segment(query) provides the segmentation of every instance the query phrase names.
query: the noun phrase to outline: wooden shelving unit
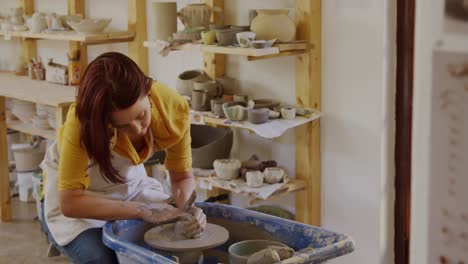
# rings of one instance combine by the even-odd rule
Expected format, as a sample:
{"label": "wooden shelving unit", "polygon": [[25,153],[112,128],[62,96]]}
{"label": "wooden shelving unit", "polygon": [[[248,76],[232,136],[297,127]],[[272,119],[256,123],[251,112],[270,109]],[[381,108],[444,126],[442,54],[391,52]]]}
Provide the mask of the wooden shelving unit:
{"label": "wooden shelving unit", "polygon": [[[321,111],[321,28],[322,24],[321,11],[321,0],[295,0],[295,7],[297,29],[296,38],[305,41],[304,43],[279,44],[267,49],[259,50],[235,47],[221,47],[212,45],[190,44],[177,45],[171,46],[171,50],[193,50],[202,52],[204,70],[213,80],[226,74],[226,55],[233,55],[246,56],[249,61],[273,58],[284,56],[296,56],[296,70],[295,74],[296,84],[296,104]],[[296,172],[295,179],[304,184],[304,191],[297,192],[296,199],[296,219],[301,222],[317,226],[321,226],[321,168],[320,145],[320,121],[316,120],[303,125],[295,129]],[[203,2],[213,8],[224,10],[224,0],[204,0]],[[224,120],[218,119],[206,118],[205,123],[215,125],[225,125]],[[223,12],[215,12],[211,22],[217,23],[222,22]],[[207,194],[213,196],[228,192],[218,187]],[[156,41],[146,41],[145,47],[156,47]]]}
{"label": "wooden shelving unit", "polygon": [[[297,43],[292,43],[276,44],[269,48],[260,49],[250,48],[244,48],[232,46],[225,46],[209,45],[189,43],[185,44],[171,46],[171,50],[177,51],[178,50],[186,50],[220,54],[229,55],[247,56],[250,60],[254,60],[278,57],[283,56],[287,56],[303,54],[310,50],[312,46],[310,44],[303,42],[299,42]],[[157,46],[156,41],[145,41],[144,44],[145,47],[152,48]]]}
{"label": "wooden shelving unit", "polygon": [[[83,71],[87,64],[87,45],[104,44],[118,42],[129,42],[129,55],[139,66],[144,72],[148,71],[147,49],[142,46],[143,40],[147,39],[146,24],[146,1],[134,0],[128,0],[128,31],[108,32],[92,35],[83,35],[73,31],[40,33],[22,32],[0,32],[0,38],[17,38],[21,39],[22,53],[25,64],[37,56],[37,49],[36,40],[69,41],[68,48],[70,52],[79,50],[81,67]],[[55,130],[44,130],[36,129],[30,124],[23,123],[19,121],[11,121],[7,123],[5,119],[5,98],[12,98],[56,107],[55,119],[57,129],[63,124],[70,104],[75,101],[76,87],[53,84],[45,81],[30,80],[26,77],[19,77],[9,73],[0,73],[0,157],[7,157],[6,133],[8,128],[29,134],[37,135],[53,140],[56,136]],[[10,221],[12,215],[11,211],[8,164],[8,159],[0,159],[0,215],[2,221]],[[80,14],[85,17],[85,0],[68,0],[68,15]],[[32,15],[34,11],[34,0],[19,0],[20,5],[24,10],[26,15]]]}
{"label": "wooden shelving unit", "polygon": [[45,81],[33,80],[23,76],[19,77],[11,73],[0,73],[0,96],[11,98],[57,107],[66,107],[75,100],[76,91],[76,87],[72,86],[67,86],[50,83]]}
{"label": "wooden shelving unit", "polygon": [[42,129],[37,129],[33,127],[30,123],[23,123],[22,121],[16,120],[14,121],[9,121],[7,124],[7,128],[9,128],[27,134],[40,136],[47,139],[54,140],[56,137],[56,131],[53,129],[44,130]]}
{"label": "wooden shelving unit", "polygon": [[78,33],[74,31],[60,31],[56,32],[36,33],[32,33],[27,31],[21,32],[6,32],[0,31],[0,36],[5,38],[12,37],[28,39],[41,40],[73,41],[74,41],[90,45],[97,44],[102,44],[120,42],[125,42],[132,41],[135,36],[134,32],[127,31],[105,32],[97,34],[90,35],[86,35]]}

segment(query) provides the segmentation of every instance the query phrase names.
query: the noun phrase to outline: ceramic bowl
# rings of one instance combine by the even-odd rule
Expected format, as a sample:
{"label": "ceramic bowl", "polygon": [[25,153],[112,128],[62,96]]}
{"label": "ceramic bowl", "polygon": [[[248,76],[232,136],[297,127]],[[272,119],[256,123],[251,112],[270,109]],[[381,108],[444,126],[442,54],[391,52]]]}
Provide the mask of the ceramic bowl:
{"label": "ceramic bowl", "polygon": [[248,121],[254,124],[260,124],[264,123],[268,121],[269,117],[270,110],[267,108],[262,108],[258,109],[249,109],[248,112]]}
{"label": "ceramic bowl", "polygon": [[283,169],[282,168],[274,167],[267,167],[269,168],[265,168],[264,172],[265,178],[264,176],[265,182],[272,184],[277,183],[283,180],[285,173]]}
{"label": "ceramic bowl", "polygon": [[213,166],[217,177],[223,180],[230,180],[238,178],[241,165],[241,161],[234,159],[218,159],[214,161]]}
{"label": "ceramic bowl", "polygon": [[220,29],[216,30],[216,37],[218,44],[218,45],[225,46],[233,45],[236,41],[236,35],[237,33],[242,31],[242,29],[236,28],[230,28],[226,29]]}
{"label": "ceramic bowl", "polygon": [[239,242],[233,244],[228,248],[229,258],[229,264],[246,264],[248,257],[259,251],[264,249],[270,246],[275,246],[286,247],[288,246],[280,242],[267,240],[247,240]]}
{"label": "ceramic bowl", "polygon": [[231,121],[242,121],[247,119],[248,117],[248,110],[253,108],[253,101],[249,101],[248,103],[240,102],[228,102],[223,104],[223,111],[227,119]]}
{"label": "ceramic bowl", "polygon": [[78,22],[70,20],[67,21],[68,25],[74,30],[79,33],[84,34],[94,34],[102,32],[110,23],[113,20],[109,18],[105,18],[107,19],[84,19]]}
{"label": "ceramic bowl", "polygon": [[251,42],[255,40],[255,35],[257,35],[253,32],[238,32],[240,33],[236,33],[237,42],[238,42],[240,47],[242,47],[247,48],[251,46]]}
{"label": "ceramic bowl", "polygon": [[218,127],[219,128],[203,125],[196,125],[192,124],[190,132],[192,140],[191,144],[192,154],[192,165],[194,168],[211,169],[213,168],[213,162],[217,159],[225,159],[229,157],[233,142],[233,134],[232,130],[228,128]]}

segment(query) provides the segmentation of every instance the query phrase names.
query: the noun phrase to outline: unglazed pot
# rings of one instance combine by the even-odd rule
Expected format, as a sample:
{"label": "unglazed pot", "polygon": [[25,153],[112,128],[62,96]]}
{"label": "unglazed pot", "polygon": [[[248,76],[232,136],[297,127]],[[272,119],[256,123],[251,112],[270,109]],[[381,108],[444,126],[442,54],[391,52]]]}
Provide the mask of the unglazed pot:
{"label": "unglazed pot", "polygon": [[191,97],[192,93],[192,91],[194,88],[194,83],[197,81],[201,81],[208,80],[209,78],[203,71],[199,70],[188,70],[190,71],[185,71],[178,75],[177,83],[176,86],[176,90],[182,95],[186,96]]}
{"label": "unglazed pot", "polygon": [[201,27],[209,28],[208,27],[210,23],[211,13],[211,7],[205,4],[190,4],[182,8],[178,13],[179,18],[186,28]]}
{"label": "unglazed pot", "polygon": [[257,11],[258,15],[252,20],[251,31],[256,33],[256,39],[263,40],[267,40],[276,39],[279,41],[284,42],[291,41],[295,39],[296,31],[296,26],[293,20],[288,16],[289,10],[287,9],[259,9]]}
{"label": "unglazed pot", "polygon": [[156,2],[152,4],[152,12],[155,24],[154,27],[155,38],[159,40],[167,40],[172,37],[173,33],[177,32],[177,9],[176,2]]}

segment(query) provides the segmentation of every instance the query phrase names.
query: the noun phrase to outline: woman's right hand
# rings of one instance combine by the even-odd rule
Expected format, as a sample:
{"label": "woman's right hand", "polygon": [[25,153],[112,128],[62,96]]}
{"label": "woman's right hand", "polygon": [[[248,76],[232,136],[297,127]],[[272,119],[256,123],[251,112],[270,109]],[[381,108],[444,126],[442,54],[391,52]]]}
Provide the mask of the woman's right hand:
{"label": "woman's right hand", "polygon": [[139,207],[141,211],[139,214],[141,219],[148,222],[156,224],[162,224],[166,223],[175,222],[183,218],[187,217],[187,213],[181,210],[166,203],[162,202],[162,203],[145,204]]}

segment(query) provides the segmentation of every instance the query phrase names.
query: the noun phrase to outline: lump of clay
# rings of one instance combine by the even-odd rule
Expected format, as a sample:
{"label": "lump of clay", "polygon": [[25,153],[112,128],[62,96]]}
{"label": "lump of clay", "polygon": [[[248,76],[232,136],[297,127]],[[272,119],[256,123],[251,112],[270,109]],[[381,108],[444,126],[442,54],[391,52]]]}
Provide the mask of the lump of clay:
{"label": "lump of clay", "polygon": [[180,239],[178,240],[185,239],[193,239],[198,238],[202,235],[196,223],[196,219],[191,220],[187,220],[183,219],[185,220],[180,220],[175,223],[174,226],[174,232],[175,238]]}
{"label": "lump of clay", "polygon": [[280,260],[284,260],[290,258],[294,255],[295,252],[293,248],[282,246],[271,246],[267,247],[269,248],[276,251],[278,254],[280,258]]}
{"label": "lump of clay", "polygon": [[251,255],[247,260],[247,264],[270,264],[275,263],[281,260],[278,253],[274,250],[270,248],[266,248],[266,249],[261,250]]}

